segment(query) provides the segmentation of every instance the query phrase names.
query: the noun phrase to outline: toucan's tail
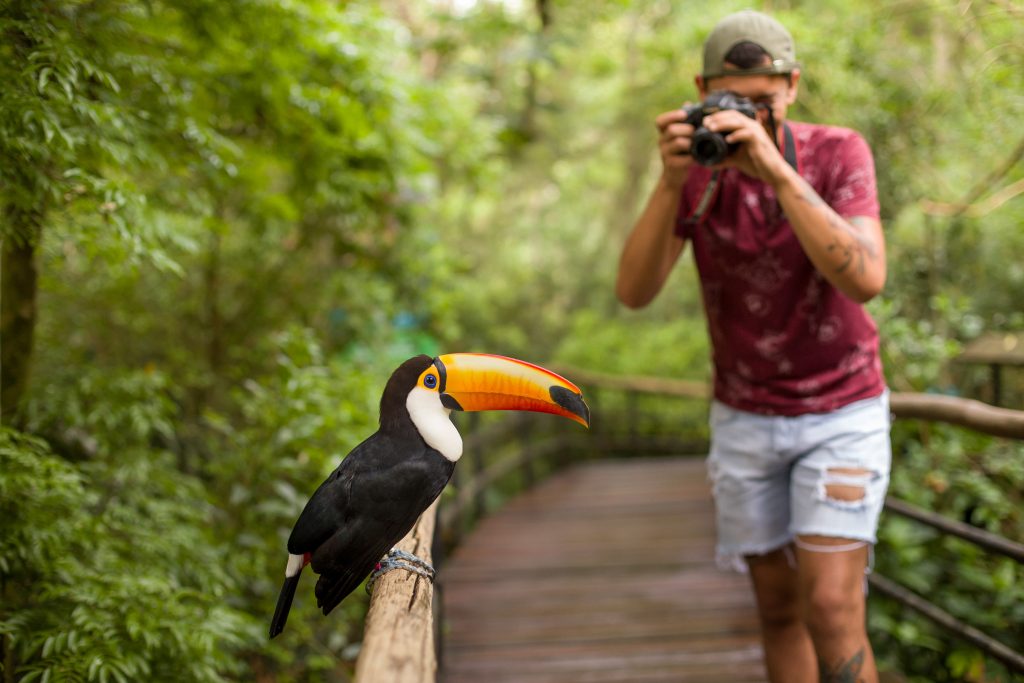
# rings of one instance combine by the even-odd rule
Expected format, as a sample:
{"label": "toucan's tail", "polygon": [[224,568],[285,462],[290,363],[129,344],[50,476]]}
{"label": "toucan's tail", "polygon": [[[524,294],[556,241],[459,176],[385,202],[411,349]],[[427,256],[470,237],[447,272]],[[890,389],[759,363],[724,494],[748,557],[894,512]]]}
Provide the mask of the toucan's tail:
{"label": "toucan's tail", "polygon": [[271,639],[281,633],[284,629],[298,584],[301,573],[296,573],[294,576],[286,577],[280,593],[270,627],[269,635]]}
{"label": "toucan's tail", "polygon": [[336,570],[322,572],[319,577],[315,589],[315,593],[317,600],[317,604],[325,615],[331,612],[342,600],[356,589],[371,570],[372,566],[362,571],[356,571],[343,567]]}

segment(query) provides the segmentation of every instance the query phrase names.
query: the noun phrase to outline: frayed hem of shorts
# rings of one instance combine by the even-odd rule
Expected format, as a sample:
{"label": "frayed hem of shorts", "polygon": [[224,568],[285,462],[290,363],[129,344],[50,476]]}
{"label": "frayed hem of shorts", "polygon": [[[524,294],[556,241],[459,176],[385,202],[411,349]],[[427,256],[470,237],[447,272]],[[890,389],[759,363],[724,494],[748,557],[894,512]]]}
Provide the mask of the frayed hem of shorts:
{"label": "frayed hem of shorts", "polygon": [[876,534],[850,533],[843,533],[837,532],[834,528],[826,529],[813,528],[795,530],[792,534],[792,538],[799,536],[819,536],[829,538],[846,539],[850,541],[857,541],[864,542],[873,546],[878,543]]}
{"label": "frayed hem of shorts", "polygon": [[718,548],[716,552],[716,566],[723,571],[732,571],[743,574],[749,573],[749,569],[744,558],[748,556],[764,555],[782,548],[792,542],[793,536],[787,535],[766,543],[746,545],[733,549]]}

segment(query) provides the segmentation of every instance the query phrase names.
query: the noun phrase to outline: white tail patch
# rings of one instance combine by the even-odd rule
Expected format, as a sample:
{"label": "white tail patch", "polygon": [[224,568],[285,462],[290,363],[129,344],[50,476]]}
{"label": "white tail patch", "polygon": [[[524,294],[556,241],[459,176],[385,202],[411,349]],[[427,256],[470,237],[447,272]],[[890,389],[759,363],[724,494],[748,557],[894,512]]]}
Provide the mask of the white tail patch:
{"label": "white tail patch", "polygon": [[289,558],[286,567],[285,573],[288,578],[296,576],[303,568],[305,564],[305,559],[303,555],[299,555],[289,554]]}

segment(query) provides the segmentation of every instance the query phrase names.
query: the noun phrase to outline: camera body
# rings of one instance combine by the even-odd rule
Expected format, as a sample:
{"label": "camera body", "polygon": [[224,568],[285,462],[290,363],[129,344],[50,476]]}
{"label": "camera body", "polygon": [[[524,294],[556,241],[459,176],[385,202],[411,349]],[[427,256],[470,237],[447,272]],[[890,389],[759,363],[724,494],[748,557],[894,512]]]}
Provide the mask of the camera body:
{"label": "camera body", "polygon": [[702,103],[686,106],[682,108],[687,115],[686,123],[694,126],[695,130],[692,139],[690,153],[698,164],[705,166],[713,166],[722,162],[738,148],[738,144],[728,144],[722,134],[710,131],[703,126],[704,117],[723,110],[733,110],[738,111],[752,119],[756,118],[758,107],[749,99],[728,91],[714,91]]}

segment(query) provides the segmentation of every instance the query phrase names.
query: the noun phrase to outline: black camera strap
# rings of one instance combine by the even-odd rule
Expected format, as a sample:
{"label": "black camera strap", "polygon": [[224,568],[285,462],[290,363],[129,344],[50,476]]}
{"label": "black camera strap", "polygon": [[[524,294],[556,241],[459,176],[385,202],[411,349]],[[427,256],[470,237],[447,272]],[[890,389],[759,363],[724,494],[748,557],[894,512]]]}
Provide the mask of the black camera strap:
{"label": "black camera strap", "polygon": [[787,122],[783,122],[784,138],[784,144],[783,155],[789,165],[799,174],[798,161],[797,163],[795,140],[792,132]]}
{"label": "black camera strap", "polygon": [[[686,225],[698,225],[702,223],[711,207],[717,194],[720,178],[720,171],[715,170],[712,175],[693,213],[684,221]],[[799,171],[794,137],[788,123],[783,122],[784,140],[783,155],[785,159],[794,170]],[[771,120],[773,132],[774,132],[774,120]]]}

